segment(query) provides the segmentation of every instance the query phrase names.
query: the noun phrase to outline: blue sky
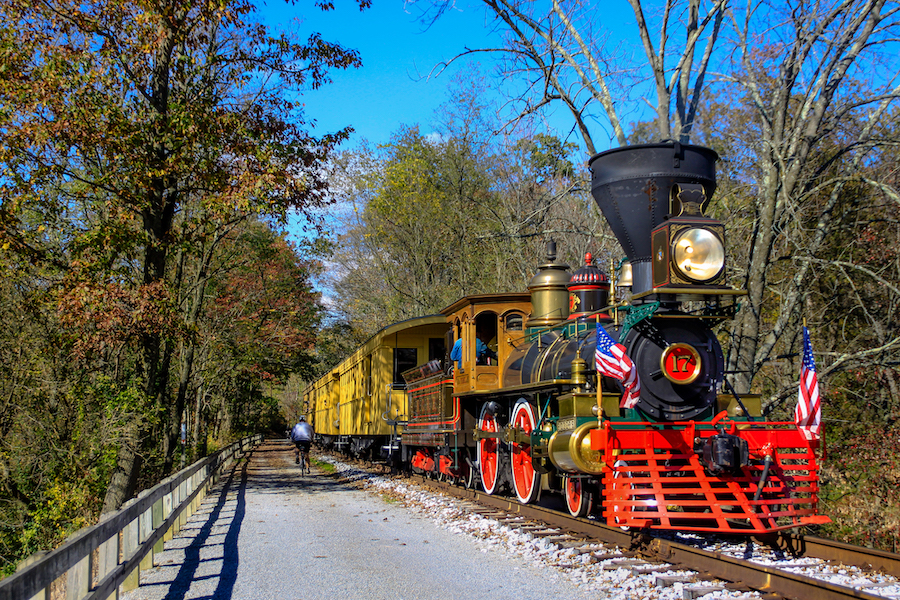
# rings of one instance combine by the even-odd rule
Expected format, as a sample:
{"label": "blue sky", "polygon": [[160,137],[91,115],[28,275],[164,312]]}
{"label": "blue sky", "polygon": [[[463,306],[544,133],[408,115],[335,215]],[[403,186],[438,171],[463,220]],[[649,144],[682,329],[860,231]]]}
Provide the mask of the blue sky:
{"label": "blue sky", "polygon": [[333,82],[317,90],[306,92],[303,97],[307,115],[316,121],[316,134],[332,132],[350,124],[357,131],[346,148],[350,148],[363,137],[374,143],[383,143],[403,125],[421,124],[425,133],[436,108],[446,101],[451,78],[466,66],[462,62],[436,78],[427,76],[436,64],[452,57],[465,47],[482,47],[490,43],[482,8],[461,3],[426,30],[416,19],[416,5],[406,8],[401,0],[375,0],[370,8],[362,12],[352,0],[337,0],[334,11],[321,12],[306,1],[293,6],[277,0],[267,0],[262,12],[268,23],[274,25],[284,19],[301,18],[303,33],[320,32],[325,40],[355,49],[362,55],[362,68],[332,72]]}
{"label": "blue sky", "polygon": [[[477,61],[479,70],[487,77],[494,75],[493,54],[479,53],[461,60],[439,75],[428,77],[435,65],[454,57],[465,48],[501,47],[500,35],[491,31],[493,23],[487,19],[483,5],[479,0],[449,0],[454,6],[427,29],[417,18],[422,7],[431,5],[435,0],[374,0],[368,9],[360,11],[355,0],[334,0],[335,10],[324,12],[316,8],[310,0],[299,0],[293,5],[284,0],[260,0],[261,14],[268,26],[278,26],[299,18],[301,35],[319,32],[324,39],[359,51],[363,64],[360,69],[332,70],[333,82],[303,95],[307,116],[316,121],[315,134],[329,133],[349,125],[357,131],[343,149],[353,148],[362,138],[376,144],[385,142],[404,125],[419,125],[423,134],[430,133],[429,127],[436,109],[446,102],[452,81]],[[624,49],[634,43],[634,15],[626,0],[610,0],[597,7],[598,24],[613,36],[612,44]],[[574,123],[565,108],[557,106],[547,118],[560,137],[568,135]],[[576,134],[570,141],[581,142]]]}
{"label": "blue sky", "polygon": [[[466,48],[497,47],[501,45],[499,35],[491,31],[482,4],[473,0],[458,0],[450,10],[428,28],[416,19],[420,11],[416,3],[407,4],[400,0],[374,0],[370,8],[360,12],[355,0],[335,0],[335,10],[324,12],[315,8],[310,0],[300,0],[293,6],[283,0],[261,0],[261,14],[267,25],[287,27],[292,19],[300,19],[300,31],[304,38],[313,32],[321,33],[323,39],[359,51],[363,64],[361,68],[331,71],[332,83],[304,93],[302,99],[307,117],[317,122],[313,133],[317,135],[336,131],[348,125],[355,129],[353,136],[340,149],[351,150],[363,139],[374,144],[386,143],[403,125],[418,125],[423,134],[430,133],[435,110],[447,102],[452,82],[477,61],[479,70],[488,77],[494,73],[491,54],[479,53],[455,63],[439,75],[429,77],[429,73],[440,63],[451,59]],[[625,0],[613,0],[604,6],[602,17],[608,27],[616,28],[633,23],[634,16]],[[558,106],[549,117],[557,135],[566,136],[573,122],[564,108]],[[291,236],[303,237],[302,226],[292,217],[287,228]],[[431,0],[419,0],[419,7]],[[579,144],[577,135],[569,139]]]}
{"label": "blue sky", "polygon": [[[484,11],[478,6],[466,6],[461,2],[427,29],[416,18],[416,6],[407,8],[402,0],[374,0],[370,8],[361,12],[354,0],[336,0],[334,10],[326,12],[315,9],[308,0],[293,6],[282,0],[265,0],[260,13],[268,25],[286,27],[289,20],[300,19],[300,30],[303,36],[319,31],[323,39],[359,51],[363,64],[362,68],[331,71],[332,83],[304,93],[302,99],[307,117],[316,121],[313,133],[319,135],[336,131],[348,125],[354,127],[355,133],[340,149],[347,150],[356,147],[362,139],[374,144],[386,143],[402,125],[419,125],[421,133],[428,134],[435,110],[446,101],[453,78],[472,64],[460,62],[436,77],[427,75],[436,65],[452,58],[464,48],[484,47],[491,44],[490,33],[485,23]],[[289,237],[299,240],[305,237],[301,220],[291,215],[288,225]],[[484,72],[490,69],[487,56],[481,53]]]}

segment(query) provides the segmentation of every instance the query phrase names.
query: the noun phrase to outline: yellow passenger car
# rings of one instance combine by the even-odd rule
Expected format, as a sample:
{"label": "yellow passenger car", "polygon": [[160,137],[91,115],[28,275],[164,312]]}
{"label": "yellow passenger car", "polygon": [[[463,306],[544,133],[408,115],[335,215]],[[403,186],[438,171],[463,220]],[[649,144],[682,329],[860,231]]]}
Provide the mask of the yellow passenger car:
{"label": "yellow passenger car", "polygon": [[381,449],[408,419],[408,406],[402,373],[419,365],[435,359],[443,361],[447,352],[447,336],[449,328],[445,315],[429,315],[389,325],[375,334],[342,362],[307,387],[303,393],[304,409],[324,446],[368,457],[377,457]]}

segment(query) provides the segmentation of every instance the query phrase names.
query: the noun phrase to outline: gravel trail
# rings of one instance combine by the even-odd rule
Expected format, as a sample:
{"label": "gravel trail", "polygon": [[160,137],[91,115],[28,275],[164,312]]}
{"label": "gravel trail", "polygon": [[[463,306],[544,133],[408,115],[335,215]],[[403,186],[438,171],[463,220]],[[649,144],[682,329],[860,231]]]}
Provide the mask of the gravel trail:
{"label": "gravel trail", "polygon": [[456,533],[387,499],[342,483],[319,472],[302,479],[293,461],[292,447],[285,441],[266,441],[209,493],[201,508],[157,558],[157,567],[142,573],[140,588],[122,595],[125,600],[247,599],[386,599],[397,600],[465,598],[469,600],[506,598],[529,599],[556,598],[578,599],[604,597],[566,580],[556,569],[525,562],[515,556],[480,546],[474,538]]}

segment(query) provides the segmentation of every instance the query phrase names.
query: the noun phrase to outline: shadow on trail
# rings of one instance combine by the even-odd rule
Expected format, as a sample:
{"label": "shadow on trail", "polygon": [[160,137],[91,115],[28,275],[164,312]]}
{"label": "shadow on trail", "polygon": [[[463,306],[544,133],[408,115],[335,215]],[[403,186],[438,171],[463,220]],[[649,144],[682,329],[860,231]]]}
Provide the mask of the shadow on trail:
{"label": "shadow on trail", "polygon": [[284,440],[268,440],[259,448],[266,456],[260,460],[255,460],[250,469],[250,478],[246,485],[255,492],[267,494],[316,493],[338,493],[352,491],[342,484],[347,480],[340,481],[332,474],[324,472],[318,467],[314,466],[311,474],[301,474],[300,467],[296,464],[293,444]]}
{"label": "shadow on trail", "polygon": [[[204,560],[200,558],[201,549],[216,544],[208,543],[215,527],[226,525],[218,521],[231,519],[223,542],[223,557],[205,561],[220,560],[222,565],[218,578],[218,584],[211,598],[215,600],[231,599],[239,562],[238,537],[246,509],[246,484],[248,477],[248,461],[244,460],[240,465],[239,481],[236,480],[238,468],[234,468],[223,483],[217,499],[206,520],[200,527],[189,546],[184,549],[184,559],[176,575],[170,584],[164,600],[184,600],[190,588],[199,567]],[[231,494],[236,495],[234,508],[231,514],[225,509]],[[211,575],[201,579],[212,579]]]}
{"label": "shadow on trail", "polygon": [[[293,448],[288,442],[269,441],[251,451],[240,460],[210,493],[200,508],[184,526],[178,536],[188,545],[182,549],[183,557],[177,564],[162,565],[167,569],[177,570],[170,580],[145,584],[140,587],[160,586],[167,590],[163,600],[184,600],[197,597],[191,590],[192,583],[217,580],[214,592],[200,596],[206,600],[230,600],[233,596],[240,560],[239,537],[246,512],[248,490],[252,493],[293,495],[300,494],[349,492],[351,488],[335,478],[316,469],[312,474],[302,475],[294,463]],[[210,553],[208,549],[222,546],[221,555],[217,552]]]}

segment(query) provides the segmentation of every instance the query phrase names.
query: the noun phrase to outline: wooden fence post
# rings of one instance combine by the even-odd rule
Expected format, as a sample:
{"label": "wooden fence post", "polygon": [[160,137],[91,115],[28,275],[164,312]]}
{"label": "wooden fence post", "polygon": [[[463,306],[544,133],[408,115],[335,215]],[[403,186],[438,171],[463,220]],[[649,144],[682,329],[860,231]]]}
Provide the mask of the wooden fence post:
{"label": "wooden fence post", "polygon": [[[118,566],[119,546],[119,532],[117,532],[107,540],[99,545],[99,549],[98,570],[97,581],[100,582]],[[110,598],[115,598],[116,594],[115,591],[110,595]]]}
{"label": "wooden fence post", "polygon": [[[124,561],[130,558],[137,550],[140,543],[139,522],[139,518],[135,518],[130,522],[126,526],[122,533],[122,557]],[[132,572],[128,574],[126,579],[120,586],[120,590],[125,591],[136,589],[139,585],[140,569],[136,567]]]}

